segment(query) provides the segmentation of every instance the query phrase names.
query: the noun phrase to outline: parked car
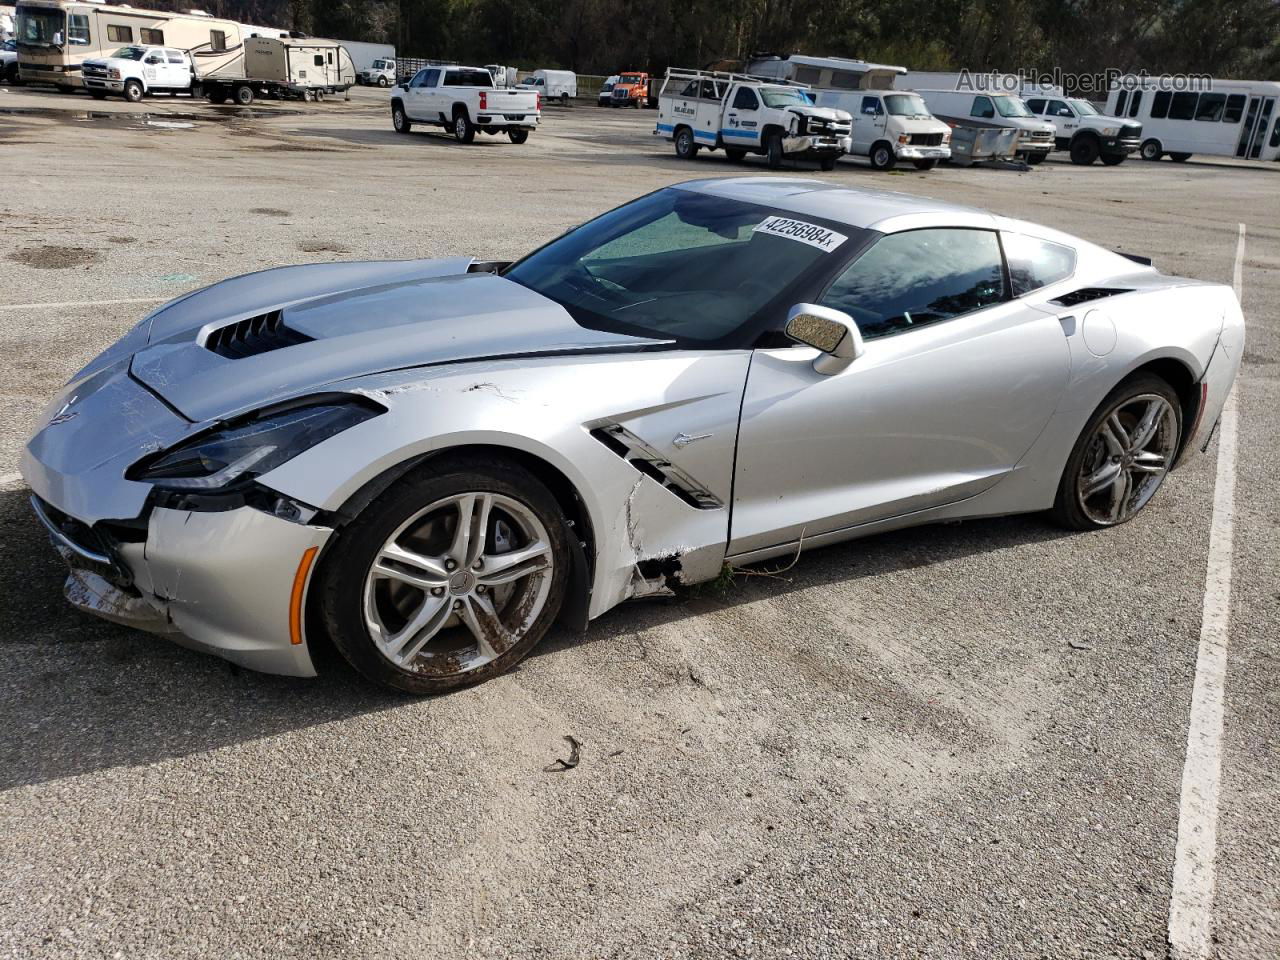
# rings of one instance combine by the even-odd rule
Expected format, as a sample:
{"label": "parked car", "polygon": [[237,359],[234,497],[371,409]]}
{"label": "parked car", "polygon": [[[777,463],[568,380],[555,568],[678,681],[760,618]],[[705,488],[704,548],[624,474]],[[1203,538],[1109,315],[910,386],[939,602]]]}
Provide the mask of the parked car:
{"label": "parked car", "polygon": [[149,92],[190,93],[195,78],[192,60],[187,53],[179,49],[151,46],[129,45],[116,50],[110,57],[85,61],[82,68],[83,84],[93,98],[102,100],[112,93],[132,102],[140,102]]}
{"label": "parked car", "polygon": [[1020,131],[1015,153],[1032,165],[1041,163],[1054,148],[1056,132],[1052,125],[1035,116],[1019,97],[1002,93],[975,93],[970,91],[915,89],[934,116],[953,126],[1014,128]]}
{"label": "parked car", "polygon": [[477,67],[429,67],[421,70],[405,85],[398,85],[391,90],[392,127],[399,133],[410,133],[414,124],[438,126],[451,131],[460,142],[471,143],[478,132],[493,135],[505,132],[514,144],[524,143],[540,121],[541,95],[528,90],[495,88],[489,70]]}
{"label": "parked car", "polygon": [[1055,129],[1055,149],[1069,151],[1072,162],[1079,165],[1090,165],[1100,158],[1105,165],[1118,165],[1139,148],[1142,141],[1142,124],[1102,114],[1089,101],[1044,93],[1025,92],[1025,101],[1031,112],[1051,124]]}
{"label": "parked car", "polygon": [[723,569],[892,528],[963,518],[1046,510],[1069,529],[1105,529],[1139,516],[1183,457],[1207,444],[1241,362],[1245,322],[1230,286],[1175,277],[1056,230],[904,194],[850,190],[825,181],[756,178],[704,180],[657,190],[570,231],[513,264],[454,259],[289,266],[230,279],[161,305],[70,380],[42,416],[20,459],[35,511],[71,568],[66,597],[85,611],[154,631],[260,671],[313,676],[312,645],[323,635],[363,674],[388,686],[423,694],[488,679],[521,661],[557,617],[578,630],[623,600],[717,577]]}
{"label": "parked car", "polygon": [[852,117],[850,155],[867,156],[873,169],[891,170],[898,160],[910,161],[918,170],[931,170],[939,161],[950,158],[951,127],[934,117],[919,95],[906,91],[882,90],[865,90],[845,92],[820,90],[813,93],[817,105],[845,109]]}
{"label": "parked car", "polygon": [[779,168],[787,157],[816,161],[823,170],[833,170],[840,156],[850,149],[851,116],[843,110],[816,106],[807,88],[793,83],[762,81],[748,75],[670,68],[661,89],[655,134],[672,142],[678,157],[693,160],[701,149],[723,149],[730,160],[738,163],[749,153],[766,155],[770,168]]}
{"label": "parked car", "polygon": [[519,84],[519,89],[531,90],[541,94],[544,99],[553,99],[565,104],[577,97],[577,77],[573,72],[560,70],[538,70]]}
{"label": "parked car", "polygon": [[612,91],[619,80],[619,75],[613,75],[606,78],[602,84],[598,96],[598,106],[610,106]]}

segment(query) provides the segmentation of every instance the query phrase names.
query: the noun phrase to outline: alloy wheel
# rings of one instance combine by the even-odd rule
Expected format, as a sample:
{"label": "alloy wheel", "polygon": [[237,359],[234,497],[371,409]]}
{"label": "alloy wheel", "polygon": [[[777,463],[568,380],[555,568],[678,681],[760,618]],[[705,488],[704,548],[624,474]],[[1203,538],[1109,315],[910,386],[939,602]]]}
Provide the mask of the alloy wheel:
{"label": "alloy wheel", "polygon": [[435,502],[410,517],[385,541],[367,572],[364,587],[365,624],[380,654],[399,668],[435,676],[454,676],[477,670],[501,656],[525,635],[545,608],[553,580],[554,552],[545,525],[529,507],[514,498],[488,491],[454,495]]}
{"label": "alloy wheel", "polygon": [[1128,520],[1142,509],[1155,493],[1170,469],[1179,438],[1178,418],[1173,406],[1162,396],[1144,393],[1123,400],[1100,422],[1089,442],[1076,482],[1076,494],[1080,507],[1090,520],[1100,525],[1115,525]]}

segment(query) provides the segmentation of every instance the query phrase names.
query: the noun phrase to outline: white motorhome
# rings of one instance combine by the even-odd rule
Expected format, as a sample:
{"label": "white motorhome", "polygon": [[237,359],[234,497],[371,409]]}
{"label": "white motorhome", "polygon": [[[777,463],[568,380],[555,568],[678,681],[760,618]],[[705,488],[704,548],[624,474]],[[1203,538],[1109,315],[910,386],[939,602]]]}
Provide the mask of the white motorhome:
{"label": "white motorhome", "polygon": [[846,92],[814,90],[816,104],[846,110],[852,117],[851,148],[848,154],[868,157],[873,168],[880,170],[891,170],[899,160],[910,161],[918,170],[928,170],[950,157],[951,128],[932,115],[921,97],[909,91],[877,90]]}
{"label": "white motorhome", "polygon": [[1056,132],[1053,126],[1036,117],[1019,97],[1001,93],[977,93],[954,90],[918,89],[914,91],[920,95],[933,115],[952,126],[1016,128],[1019,132],[1015,153],[1033,165],[1042,162],[1054,147]]}
{"label": "white motorhome", "polygon": [[15,23],[19,71],[23,81],[54,84],[66,92],[83,86],[83,61],[106,57],[125,46],[136,44],[176,48],[191,55],[201,76],[232,75],[240,70],[243,59],[242,33],[238,23],[197,13],[180,14],[122,6],[55,0],[24,0],[16,5]]}
{"label": "white motorhome", "polygon": [[747,58],[743,66],[744,73],[757,77],[796,82],[817,89],[844,91],[893,88],[897,78],[907,73],[905,67],[872,63],[856,59],[833,57],[815,57],[797,54],[783,55],[757,55]]}
{"label": "white motorhome", "polygon": [[765,154],[770,167],[777,170],[787,157],[816,160],[824,171],[833,170],[839,158],[849,150],[851,117],[843,110],[815,105],[807,87],[785,81],[773,82],[742,74],[669,68],[659,96],[659,112],[654,134],[672,141],[680,159],[694,159],[700,149],[723,149],[730,160],[739,163],[748,153]]}
{"label": "white motorhome", "polygon": [[544,99],[559,100],[562,104],[577,98],[577,77],[572,71],[539,69],[522,81],[518,88],[535,91],[541,94]]}
{"label": "white motorhome", "polygon": [[1142,124],[1102,113],[1087,100],[1066,97],[1060,88],[1030,87],[1024,89],[1023,96],[1028,108],[1055,128],[1055,149],[1068,151],[1072,162],[1079,165],[1090,165],[1099,158],[1105,165],[1119,165],[1140,146],[1142,133]]}
{"label": "white motorhome", "polygon": [[1107,99],[1107,112],[1142,123],[1140,154],[1144,160],[1158,160],[1167,154],[1173,161],[1184,161],[1196,154],[1274,161],[1280,158],[1280,82],[1212,80],[1201,90],[1182,90],[1172,77],[1119,77]]}

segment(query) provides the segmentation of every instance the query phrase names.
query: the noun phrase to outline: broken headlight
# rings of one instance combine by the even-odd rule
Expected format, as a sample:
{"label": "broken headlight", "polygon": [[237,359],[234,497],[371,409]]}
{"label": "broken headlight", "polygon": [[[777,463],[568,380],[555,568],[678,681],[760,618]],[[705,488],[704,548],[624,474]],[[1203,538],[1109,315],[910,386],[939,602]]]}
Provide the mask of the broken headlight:
{"label": "broken headlight", "polygon": [[140,463],[130,471],[130,478],[170,490],[213,493],[236,488],[277,467],[319,443],[383,412],[383,408],[353,400],[336,400],[331,402],[297,405],[225,424]]}

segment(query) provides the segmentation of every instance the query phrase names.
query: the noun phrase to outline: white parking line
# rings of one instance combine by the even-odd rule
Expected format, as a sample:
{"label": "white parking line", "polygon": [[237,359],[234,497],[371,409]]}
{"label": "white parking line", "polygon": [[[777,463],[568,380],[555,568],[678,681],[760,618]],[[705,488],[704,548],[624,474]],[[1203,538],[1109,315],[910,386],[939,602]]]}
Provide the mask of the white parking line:
{"label": "white parking line", "polygon": [[[1182,780],[1179,820],[1168,928],[1169,947],[1174,960],[1206,960],[1211,956],[1218,804],[1221,784],[1221,748],[1229,632],[1237,427],[1236,389],[1227,398],[1219,424],[1219,445],[1200,637],[1192,696],[1187,747]],[[1238,299],[1241,295],[1246,226],[1240,223],[1232,283]]]}
{"label": "white parking line", "polygon": [[116,299],[83,301],[59,302],[50,303],[46,302],[21,304],[0,304],[0,310],[19,310],[53,308],[67,308],[106,305],[152,303],[163,302],[173,297],[150,297],[146,298]]}

